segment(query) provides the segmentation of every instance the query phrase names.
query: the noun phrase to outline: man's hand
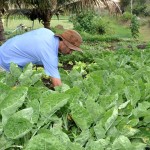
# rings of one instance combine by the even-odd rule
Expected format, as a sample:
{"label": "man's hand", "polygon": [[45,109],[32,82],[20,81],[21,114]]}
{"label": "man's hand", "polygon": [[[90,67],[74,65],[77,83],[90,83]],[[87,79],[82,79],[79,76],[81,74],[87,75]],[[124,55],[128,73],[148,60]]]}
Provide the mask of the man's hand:
{"label": "man's hand", "polygon": [[53,87],[58,86],[60,86],[62,84],[60,79],[52,77],[51,78],[51,82],[52,80]]}

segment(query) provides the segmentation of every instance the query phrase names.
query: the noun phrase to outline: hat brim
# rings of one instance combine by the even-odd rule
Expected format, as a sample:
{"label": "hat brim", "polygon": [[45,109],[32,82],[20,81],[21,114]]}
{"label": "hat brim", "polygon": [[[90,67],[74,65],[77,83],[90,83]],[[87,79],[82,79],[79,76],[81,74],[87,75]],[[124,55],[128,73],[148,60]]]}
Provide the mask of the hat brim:
{"label": "hat brim", "polygon": [[78,51],[83,52],[82,49],[73,45],[64,38],[63,37],[61,34],[55,34],[55,36],[60,37],[63,41],[70,49]]}

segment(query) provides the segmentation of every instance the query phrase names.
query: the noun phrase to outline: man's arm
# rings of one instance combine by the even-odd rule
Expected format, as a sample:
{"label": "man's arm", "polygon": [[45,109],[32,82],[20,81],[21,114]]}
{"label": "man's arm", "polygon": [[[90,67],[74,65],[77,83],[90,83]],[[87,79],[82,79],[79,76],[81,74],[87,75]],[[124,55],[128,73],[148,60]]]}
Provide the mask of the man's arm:
{"label": "man's arm", "polygon": [[51,82],[52,80],[53,87],[58,86],[60,86],[62,84],[60,79],[52,77],[51,78]]}

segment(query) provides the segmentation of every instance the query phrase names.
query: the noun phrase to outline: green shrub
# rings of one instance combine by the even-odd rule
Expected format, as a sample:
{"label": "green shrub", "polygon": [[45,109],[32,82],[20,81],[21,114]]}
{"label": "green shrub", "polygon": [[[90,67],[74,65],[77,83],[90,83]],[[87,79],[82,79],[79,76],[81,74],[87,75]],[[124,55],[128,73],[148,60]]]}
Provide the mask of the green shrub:
{"label": "green shrub", "polygon": [[146,5],[138,5],[136,6],[135,6],[133,10],[133,14],[136,14],[137,16],[140,15],[144,14],[144,13],[146,9]]}
{"label": "green shrub", "polygon": [[96,13],[89,11],[86,11],[82,12],[78,13],[80,14],[74,15],[70,18],[70,20],[73,24],[74,25],[74,29],[85,32],[96,34],[102,34],[102,35],[107,33],[109,30],[110,29],[109,22],[104,19],[96,14]]}
{"label": "green shrub", "polygon": [[73,24],[75,29],[78,30],[82,31],[91,32],[92,28],[92,20],[93,18],[96,14],[94,12],[90,11],[85,11],[81,12],[79,14],[75,15],[74,15],[69,19],[71,20]]}
{"label": "green shrub", "polygon": [[137,17],[138,16],[134,15],[133,16],[131,19],[131,23],[130,27],[133,39],[134,38],[140,37],[139,36],[139,26],[140,28],[139,23],[137,19]]}
{"label": "green shrub", "polygon": [[121,20],[126,22],[130,20],[131,20],[132,16],[133,15],[129,12],[124,12],[122,16],[121,15]]}
{"label": "green shrub", "polygon": [[147,6],[146,10],[144,12],[145,17],[146,16],[150,16],[150,6]]}
{"label": "green shrub", "polygon": [[102,35],[107,33],[109,30],[109,22],[105,21],[103,18],[99,17],[98,18],[94,18],[92,24],[93,29],[92,27],[93,31],[93,33],[95,33],[102,34]]}

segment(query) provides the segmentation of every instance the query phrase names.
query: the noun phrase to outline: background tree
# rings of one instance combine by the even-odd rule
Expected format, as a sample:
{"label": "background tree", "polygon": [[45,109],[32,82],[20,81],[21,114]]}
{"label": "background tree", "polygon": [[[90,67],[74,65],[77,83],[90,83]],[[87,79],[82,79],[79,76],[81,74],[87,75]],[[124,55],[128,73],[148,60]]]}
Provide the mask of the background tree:
{"label": "background tree", "polygon": [[[59,14],[62,12],[67,10],[67,11],[76,13],[85,9],[94,9],[94,6],[98,6],[102,5],[102,2],[107,8],[108,6],[106,2],[110,0],[0,0],[0,7],[3,11],[3,9],[5,5],[10,7],[8,16],[15,14],[19,14],[18,13],[26,16],[31,20],[33,21],[37,19],[43,24],[45,28],[50,28],[50,22],[53,15],[57,15],[59,18]],[[1,39],[4,39],[3,28],[3,25],[1,20],[0,22],[0,26],[2,29],[0,29],[1,31],[0,35]],[[1,13],[0,16],[2,15]],[[0,12],[2,12],[1,10]]]}
{"label": "background tree", "polygon": [[127,7],[129,6],[131,0],[120,0],[120,5],[122,12],[125,12]]}
{"label": "background tree", "polygon": [[133,4],[133,12],[132,10],[133,14],[136,14],[137,16],[142,15],[144,15],[145,11],[147,7],[147,5],[146,0],[136,0]]}
{"label": "background tree", "polygon": [[[72,11],[76,12],[81,10],[85,8],[94,8],[95,5],[99,5],[101,1],[97,0],[76,0],[78,1],[70,0],[29,0],[0,0],[0,41],[1,41],[5,40],[4,33],[4,31],[2,19],[2,15],[6,9],[8,13],[8,18],[10,15],[19,14],[24,15],[26,16],[33,21],[36,19],[37,19],[41,22],[42,22],[45,28],[50,28],[50,22],[53,15],[55,15],[59,16],[59,13],[65,10]],[[8,11],[8,6],[10,7],[9,12]]]}
{"label": "background tree", "polygon": [[66,10],[67,10],[70,12],[77,12],[82,10],[86,8],[94,8],[95,5],[101,5],[100,0],[75,0],[77,1],[71,0],[34,0],[10,0],[10,2],[16,4],[14,5],[18,6],[18,9],[12,10],[11,11],[10,15],[15,14],[16,14],[19,12],[24,15],[26,16],[33,21],[36,19],[37,19],[41,22],[42,22],[45,28],[50,28],[50,24],[51,18],[55,15],[59,16],[60,13]]}
{"label": "background tree", "polygon": [[122,12],[128,11],[132,13],[138,15],[136,16],[140,15],[144,15],[145,11],[148,6],[149,1],[147,0],[120,0],[120,5]]}
{"label": "background tree", "polygon": [[0,43],[6,40],[5,37],[4,33],[4,29],[2,19],[2,17],[6,10],[8,10],[8,1],[6,0],[0,0]]}

